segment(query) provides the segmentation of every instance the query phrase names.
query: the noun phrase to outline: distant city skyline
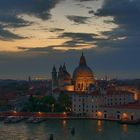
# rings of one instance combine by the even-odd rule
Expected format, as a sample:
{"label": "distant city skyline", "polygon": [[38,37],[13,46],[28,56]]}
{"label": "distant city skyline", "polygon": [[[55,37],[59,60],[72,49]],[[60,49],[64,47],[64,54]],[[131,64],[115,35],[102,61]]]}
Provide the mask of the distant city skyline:
{"label": "distant city skyline", "polygon": [[140,50],[140,41],[139,39],[140,35],[139,30],[140,18],[139,20],[140,10],[140,0],[61,0],[39,0],[41,1],[27,0],[22,1],[16,0],[2,0],[0,3],[0,79],[28,79],[28,76],[35,77],[37,76],[51,78],[51,71],[54,64],[58,69],[60,64],[66,63],[69,72],[72,73],[75,67],[79,62],[79,57],[83,51],[88,63],[97,78],[104,78],[106,75],[111,78],[127,79],[132,78],[140,78],[140,62],[139,64],[140,56],[139,54]]}

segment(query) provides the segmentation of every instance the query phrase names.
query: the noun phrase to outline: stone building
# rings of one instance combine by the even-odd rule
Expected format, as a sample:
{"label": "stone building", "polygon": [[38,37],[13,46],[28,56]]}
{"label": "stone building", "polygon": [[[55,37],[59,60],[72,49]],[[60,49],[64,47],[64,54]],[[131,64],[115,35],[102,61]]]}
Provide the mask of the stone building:
{"label": "stone building", "polygon": [[92,71],[88,66],[86,62],[85,56],[83,54],[83,52],[81,58],[80,56],[80,60],[79,64],[75,70],[74,70],[72,78],[71,76],[69,72],[68,72],[65,63],[62,67],[61,65],[58,72],[57,73],[55,66],[53,67],[52,74],[52,90],[56,89],[57,88],[58,88],[65,91],[69,91],[73,92],[71,91],[80,92],[88,92],[93,89],[96,83],[93,72]]}

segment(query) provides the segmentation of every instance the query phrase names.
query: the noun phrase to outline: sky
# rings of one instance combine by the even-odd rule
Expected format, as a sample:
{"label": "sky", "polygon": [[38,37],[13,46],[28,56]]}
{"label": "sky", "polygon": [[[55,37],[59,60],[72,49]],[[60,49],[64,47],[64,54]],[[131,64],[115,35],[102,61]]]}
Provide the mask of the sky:
{"label": "sky", "polygon": [[56,65],[57,69],[58,69],[60,65],[66,63],[68,71],[72,74],[79,61],[82,51],[87,59],[87,64],[90,66],[94,73],[96,78],[104,78],[106,75],[111,78],[140,78],[140,17],[140,0],[22,0],[24,1],[16,0],[0,0],[0,79],[26,79],[29,77],[27,76],[36,77],[50,78],[53,65]]}

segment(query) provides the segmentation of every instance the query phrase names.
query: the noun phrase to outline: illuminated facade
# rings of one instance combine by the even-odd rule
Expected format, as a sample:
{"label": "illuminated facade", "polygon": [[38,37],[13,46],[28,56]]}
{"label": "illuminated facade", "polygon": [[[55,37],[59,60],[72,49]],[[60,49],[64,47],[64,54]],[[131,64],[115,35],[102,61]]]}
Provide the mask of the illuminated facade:
{"label": "illuminated facade", "polygon": [[134,123],[140,122],[140,104],[139,102],[135,100],[134,95],[135,94],[127,91],[118,91],[114,93],[109,93],[103,94],[97,91],[90,94],[73,94],[71,95],[72,103],[72,112],[78,115],[79,116],[81,116],[85,115],[91,118],[97,119],[110,120],[125,121],[129,123],[129,122],[134,121]]}
{"label": "illuminated facade", "polygon": [[61,65],[58,72],[58,74],[54,65],[54,68],[53,66],[52,75],[52,89],[58,88],[65,91],[69,91],[73,92],[71,91],[80,92],[86,92],[90,91],[91,88],[95,86],[95,81],[94,76],[92,71],[87,65],[86,60],[83,54],[82,52],[82,56],[80,58],[79,66],[74,70],[72,78],[71,77],[71,76],[67,70],[66,67],[65,63],[63,67]]}
{"label": "illuminated facade", "polygon": [[86,61],[86,60],[83,54],[82,55],[80,59],[79,66],[74,70],[73,74],[73,78],[74,90],[77,91],[88,91],[89,87],[95,84],[95,81],[93,73],[91,69],[87,66]]}

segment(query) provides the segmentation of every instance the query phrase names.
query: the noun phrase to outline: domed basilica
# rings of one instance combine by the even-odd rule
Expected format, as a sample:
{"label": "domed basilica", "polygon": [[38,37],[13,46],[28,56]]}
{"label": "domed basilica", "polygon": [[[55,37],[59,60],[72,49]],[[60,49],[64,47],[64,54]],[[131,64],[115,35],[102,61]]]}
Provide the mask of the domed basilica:
{"label": "domed basilica", "polygon": [[80,57],[80,61],[78,67],[74,70],[72,78],[71,76],[67,70],[66,67],[65,63],[62,67],[61,65],[58,72],[57,73],[55,66],[53,67],[52,74],[52,88],[53,90],[57,88],[58,88],[63,91],[76,92],[88,92],[93,89],[93,88],[95,85],[95,80],[94,75],[92,71],[87,65],[85,57],[82,52],[82,56]]}

